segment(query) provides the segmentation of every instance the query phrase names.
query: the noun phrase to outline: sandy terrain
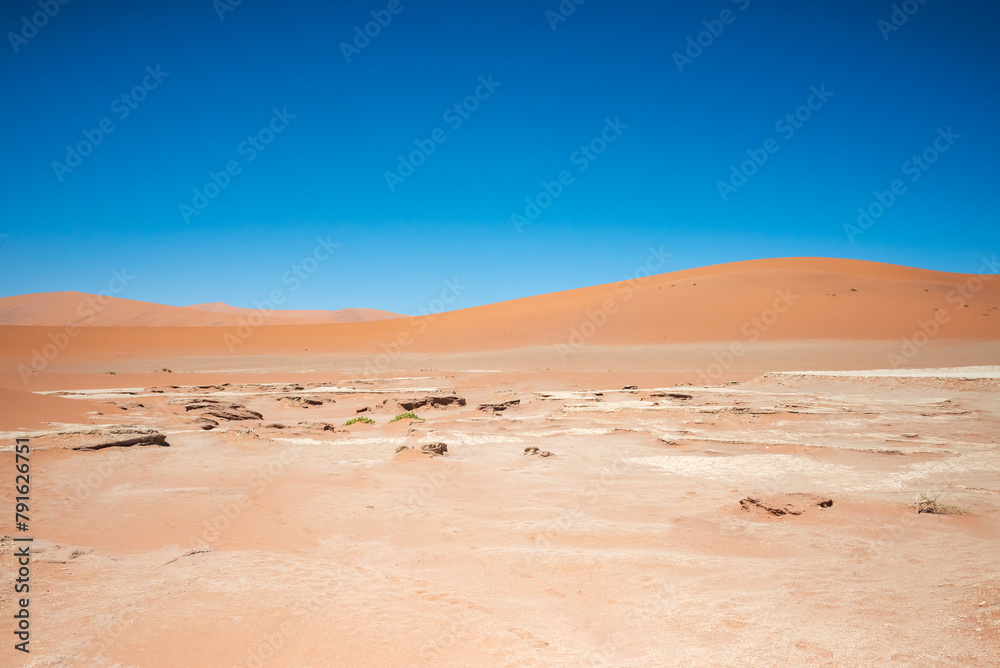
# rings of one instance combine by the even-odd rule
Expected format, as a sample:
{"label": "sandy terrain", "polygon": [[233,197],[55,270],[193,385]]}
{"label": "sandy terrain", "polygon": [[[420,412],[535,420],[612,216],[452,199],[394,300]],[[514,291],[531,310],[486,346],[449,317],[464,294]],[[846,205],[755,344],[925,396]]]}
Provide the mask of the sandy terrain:
{"label": "sandy terrain", "polygon": [[[176,307],[125,299],[108,295],[94,295],[76,292],[53,292],[0,298],[0,325],[55,327],[74,326],[87,327],[236,327],[246,322],[254,310],[229,306],[223,303],[202,304],[185,307]],[[335,311],[310,310],[306,311],[283,310],[259,314],[265,324],[306,324],[368,321],[403,317],[398,314],[372,309],[342,309]]]}
{"label": "sandy terrain", "polygon": [[[236,314],[168,307],[114,299],[86,327],[67,330],[90,299],[60,299],[58,308],[45,305],[45,318],[23,314],[3,330],[2,360],[8,364],[41,367],[53,353],[61,363],[200,356],[301,355],[305,353],[383,355],[389,360],[377,370],[389,371],[400,352],[458,353],[465,351],[504,351],[547,346],[560,365],[584,347],[658,346],[687,343],[719,343],[748,346],[759,342],[811,340],[852,341],[985,341],[1000,341],[1000,282],[990,274],[970,275],[952,274],[860,261],[808,258],[792,258],[737,263],[651,276],[638,271],[630,279],[609,284],[426,316],[363,322],[281,326],[277,311],[243,325],[223,325],[219,318],[244,318]],[[902,366],[921,366],[916,362],[902,351]],[[16,296],[5,300],[30,300]]]}
{"label": "sandy terrain", "polygon": [[[386,311],[371,309],[347,308],[334,311],[310,310],[294,310],[284,309],[272,312],[267,315],[268,324],[309,324],[339,322],[361,322],[378,320],[402,318],[406,316]],[[249,318],[254,315],[256,309],[233,307],[221,302],[191,305],[186,309],[195,309],[209,312],[231,314],[244,317],[249,323]],[[271,317],[277,321],[271,323]]]}
{"label": "sandy terrain", "polygon": [[[257,326],[230,351],[224,335],[242,336],[236,327],[195,325],[87,327],[54,343],[65,329],[53,310],[46,326],[0,326],[0,462],[13,483],[13,438],[31,437],[32,549],[31,655],[0,646],[0,664],[20,666],[744,666],[994,666],[1000,664],[1000,280],[862,263],[794,260],[748,263],[656,276],[619,288],[608,285],[420,318],[355,323]],[[917,513],[912,504],[923,494],[964,514]],[[15,572],[14,543],[0,541],[0,571]],[[609,299],[618,301],[588,336],[582,324]],[[0,594],[0,617],[10,626],[15,599],[7,586]],[[777,292],[788,288],[798,299],[771,320]],[[0,485],[0,507],[13,508],[13,484]],[[448,449],[435,457],[420,448],[438,442]],[[946,313],[932,336],[922,326]],[[419,418],[391,419],[409,409]]]}

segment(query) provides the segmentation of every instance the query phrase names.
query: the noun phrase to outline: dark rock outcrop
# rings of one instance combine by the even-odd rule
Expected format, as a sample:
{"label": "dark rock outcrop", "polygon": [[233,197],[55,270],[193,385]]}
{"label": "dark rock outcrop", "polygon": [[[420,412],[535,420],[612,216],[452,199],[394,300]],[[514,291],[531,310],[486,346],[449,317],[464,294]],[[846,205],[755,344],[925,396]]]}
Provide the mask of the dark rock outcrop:
{"label": "dark rock outcrop", "polygon": [[[447,451],[447,444],[439,442],[435,443],[425,444],[420,446],[419,451],[423,454],[431,456],[437,456],[445,454]],[[411,451],[416,452],[417,450],[406,445],[396,447],[395,454]]]}
{"label": "dark rock outcrop", "polygon": [[667,397],[680,400],[689,400],[693,398],[693,395],[685,393],[673,392],[654,392],[649,395],[652,398],[667,398]]}
{"label": "dark rock outcrop", "polygon": [[823,508],[830,508],[833,504],[833,500],[829,498],[810,494],[797,493],[766,496],[756,495],[746,497],[740,501],[741,507],[745,510],[759,509],[772,515],[779,516],[789,515],[798,516],[810,508],[816,507]]}
{"label": "dark rock outcrop", "polygon": [[399,406],[407,411],[412,411],[416,409],[425,407],[438,408],[446,408],[450,406],[465,406],[467,402],[464,398],[452,395],[445,396],[426,396],[422,398],[402,400],[398,401]]}
{"label": "dark rock outcrop", "polygon": [[421,445],[420,450],[425,453],[433,455],[442,455],[447,452],[448,449],[446,444],[442,442],[435,442],[437,443],[432,443]]}
{"label": "dark rock outcrop", "polygon": [[223,404],[212,401],[199,401],[193,401],[185,405],[185,411],[199,411],[203,417],[212,417],[227,420],[247,420],[262,419],[262,414],[248,409],[243,406],[235,404]]}
{"label": "dark rock outcrop", "polygon": [[87,451],[98,450],[111,447],[125,447],[154,445],[167,446],[166,436],[155,429],[127,425],[123,425],[95,430],[81,434],[82,443],[72,446],[73,450]]}
{"label": "dark rock outcrop", "polygon": [[204,430],[209,430],[213,429],[218,426],[219,423],[215,420],[205,417],[200,417],[195,419],[194,424]]}
{"label": "dark rock outcrop", "polygon": [[502,412],[512,407],[520,404],[519,398],[500,403],[490,403],[480,404],[477,408],[477,410],[488,412],[497,413]]}
{"label": "dark rock outcrop", "polygon": [[301,408],[306,408],[323,405],[324,401],[323,400],[311,397],[297,396],[287,396],[276,399],[280,403],[290,405]]}

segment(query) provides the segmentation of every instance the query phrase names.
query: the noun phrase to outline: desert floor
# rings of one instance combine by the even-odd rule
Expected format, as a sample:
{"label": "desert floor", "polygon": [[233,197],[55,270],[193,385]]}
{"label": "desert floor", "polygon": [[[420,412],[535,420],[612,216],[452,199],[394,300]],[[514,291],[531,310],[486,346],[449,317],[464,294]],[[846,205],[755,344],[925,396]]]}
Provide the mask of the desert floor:
{"label": "desert floor", "polygon": [[[12,438],[32,437],[32,654],[17,653],[5,628],[4,666],[583,666],[994,666],[1000,662],[1000,401],[1000,366],[899,371],[802,370],[807,351],[742,361],[722,375],[641,371],[641,361],[681,360],[684,350],[659,351],[581,352],[576,365],[617,370],[551,370],[537,353],[467,356],[403,356],[391,372],[361,376],[357,358],[229,359],[215,370],[210,359],[170,360],[171,374],[138,362],[112,375],[85,368],[39,376],[40,399],[95,410],[75,425],[63,422],[5,431],[0,459],[13,480]],[[152,427],[169,445],[77,449],[113,442],[112,425]],[[964,515],[917,513],[912,505],[921,493],[964,510]],[[415,408],[420,419],[389,422],[408,401],[427,397],[451,404]],[[14,570],[13,542],[6,536],[0,546],[2,572]],[[943,347],[926,353],[929,363],[956,361],[963,354]],[[4,587],[0,615],[10,624],[14,595]],[[441,457],[419,452],[421,444],[447,443]],[[0,505],[13,507],[13,485],[2,485]],[[377,421],[342,426],[358,414]],[[501,411],[478,406],[516,401]],[[524,454],[532,446],[552,455]]]}

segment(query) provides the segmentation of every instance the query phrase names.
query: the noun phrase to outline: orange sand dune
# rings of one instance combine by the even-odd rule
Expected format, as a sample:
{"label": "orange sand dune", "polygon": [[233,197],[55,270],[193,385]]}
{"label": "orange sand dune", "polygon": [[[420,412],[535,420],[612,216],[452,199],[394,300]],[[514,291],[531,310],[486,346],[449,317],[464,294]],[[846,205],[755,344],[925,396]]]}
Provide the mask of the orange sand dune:
{"label": "orange sand dune", "polygon": [[[402,318],[407,316],[387,311],[375,309],[351,308],[346,308],[334,311],[312,310],[282,310],[271,315],[269,319],[280,320],[282,324],[329,323],[336,322],[361,322]],[[241,316],[248,317],[258,311],[254,309],[234,307],[222,302],[191,305],[185,308],[217,313],[235,314]]]}
{"label": "orange sand dune", "polygon": [[[106,296],[74,292],[51,292],[0,298],[0,325],[63,327],[67,325],[101,327],[191,327],[240,326],[254,310],[232,307],[222,303],[177,307]],[[341,322],[354,322],[404,317],[398,314],[372,309],[344,309],[335,311],[274,311],[266,314],[267,324],[307,324]]]}
{"label": "orange sand dune", "polygon": [[[194,327],[195,321],[184,320],[185,327],[90,327],[81,329],[60,355],[61,361],[109,359],[161,359],[173,356],[346,353],[494,351],[539,346],[614,346],[709,342],[740,342],[810,340],[888,341],[929,335],[930,339],[961,341],[1000,341],[1000,281],[990,274],[972,275],[945,273],[863,261],[821,258],[784,258],[724,264],[503,302],[435,315],[369,322],[300,325],[268,324],[258,327]],[[62,329],[35,327],[2,327],[4,362],[13,365],[28,363],[35,352],[61,335]]]}
{"label": "orange sand dune", "polygon": [[[0,465],[9,476],[0,487],[0,506],[31,549],[0,535],[0,573],[31,572],[31,655],[0,647],[0,665],[257,666],[779,666],[1000,665],[1000,454],[995,446],[1000,429],[1000,279],[843,260],[798,258],[723,265],[532,297],[432,316],[349,323],[189,326],[200,318],[239,318],[241,314],[116,301],[107,322],[168,322],[187,326],[40,327],[0,324],[0,389],[0,424]],[[169,446],[120,447],[125,425],[161,433]],[[15,470],[14,429],[31,430],[30,477]],[[418,407],[419,419],[394,419],[415,397],[462,397],[447,408]],[[920,373],[881,373],[905,339],[917,340],[906,362]],[[68,312],[34,295],[21,299],[24,318]],[[0,616],[12,627],[21,599],[0,595]],[[445,443],[441,457],[416,453],[430,443]]]}

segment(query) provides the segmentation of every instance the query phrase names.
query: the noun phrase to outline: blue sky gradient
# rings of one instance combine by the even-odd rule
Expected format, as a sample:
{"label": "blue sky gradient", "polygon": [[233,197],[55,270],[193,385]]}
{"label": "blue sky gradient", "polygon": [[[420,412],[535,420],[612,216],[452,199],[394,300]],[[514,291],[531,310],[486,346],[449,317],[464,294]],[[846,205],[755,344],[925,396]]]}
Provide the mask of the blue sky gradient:
{"label": "blue sky gradient", "polygon": [[[102,291],[118,269],[135,276],[120,297],[180,305],[216,300],[247,307],[276,289],[284,290],[287,308],[369,307],[417,314],[457,280],[462,289],[450,307],[457,308],[624,279],[647,262],[652,246],[672,255],[661,271],[763,257],[830,256],[874,260],[949,271],[976,272],[982,257],[1000,251],[998,226],[1000,7],[994,2],[911,1],[892,25],[893,3],[822,0],[815,2],[585,2],[557,23],[558,0],[491,2],[409,1],[282,2],[246,0],[219,14],[224,1],[41,1],[54,14],[33,32],[24,22],[42,11],[38,1],[12,0],[0,8],[3,142],[0,295],[63,290]],[[905,189],[866,230],[844,230],[897,179]],[[565,171],[568,185],[527,225],[517,225],[529,204]],[[904,165],[950,129],[952,138],[914,182]],[[319,238],[339,246],[293,287],[286,275],[316,251]],[[806,112],[790,137],[775,125],[823,87],[833,95]],[[115,128],[68,172],[67,149],[86,141],[104,121]],[[719,192],[734,166],[766,153],[767,159],[735,191]],[[385,177],[419,146],[435,148],[401,183]],[[392,19],[347,59],[343,48],[374,16]],[[600,136],[609,118],[618,135],[590,160],[575,152]],[[213,172],[225,186],[196,215],[190,211]],[[701,49],[678,69],[677,59],[703,31]],[[280,131],[267,135],[275,109],[285,115]],[[472,107],[456,128],[454,104]],[[256,135],[263,149],[251,152],[243,142]]]}

